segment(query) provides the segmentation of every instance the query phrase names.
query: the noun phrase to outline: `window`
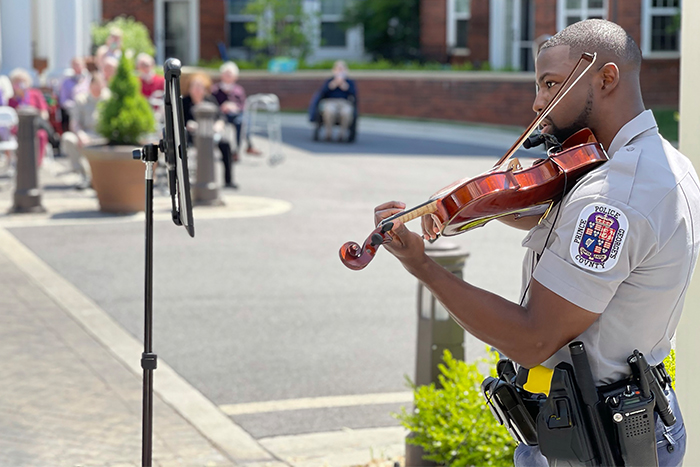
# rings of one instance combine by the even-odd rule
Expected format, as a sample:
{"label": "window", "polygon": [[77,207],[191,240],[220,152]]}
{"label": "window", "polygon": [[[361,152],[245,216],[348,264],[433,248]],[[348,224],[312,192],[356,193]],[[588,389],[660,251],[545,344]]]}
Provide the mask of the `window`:
{"label": "window", "polygon": [[342,24],[342,20],[346,2],[345,0],[321,0],[321,47],[346,47],[347,43],[346,31]]}
{"label": "window", "polygon": [[448,48],[464,53],[468,50],[469,21],[471,16],[470,0],[448,0],[447,36],[447,42]]}
{"label": "window", "polygon": [[227,9],[228,37],[228,46],[231,48],[239,48],[246,47],[245,40],[254,35],[246,30],[246,23],[254,21],[254,16],[243,14],[247,5],[252,0],[227,0]]}
{"label": "window", "polygon": [[608,0],[559,0],[558,5],[558,30],[561,30],[574,23],[587,19],[599,18],[600,19],[607,19]]}
{"label": "window", "polygon": [[680,49],[680,0],[644,0],[642,12],[642,50],[645,56],[656,57],[678,57]]}

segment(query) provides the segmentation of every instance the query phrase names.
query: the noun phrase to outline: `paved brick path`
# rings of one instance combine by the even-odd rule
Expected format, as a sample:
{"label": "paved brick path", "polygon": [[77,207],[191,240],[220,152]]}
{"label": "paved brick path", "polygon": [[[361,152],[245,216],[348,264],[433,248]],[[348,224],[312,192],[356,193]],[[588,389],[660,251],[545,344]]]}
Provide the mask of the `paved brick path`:
{"label": "paved brick path", "polygon": [[[70,317],[9,259],[0,252],[0,360],[2,364],[0,380],[0,466],[134,466],[141,464],[141,381]],[[185,420],[159,398],[154,399],[154,466],[224,466],[233,465]]]}

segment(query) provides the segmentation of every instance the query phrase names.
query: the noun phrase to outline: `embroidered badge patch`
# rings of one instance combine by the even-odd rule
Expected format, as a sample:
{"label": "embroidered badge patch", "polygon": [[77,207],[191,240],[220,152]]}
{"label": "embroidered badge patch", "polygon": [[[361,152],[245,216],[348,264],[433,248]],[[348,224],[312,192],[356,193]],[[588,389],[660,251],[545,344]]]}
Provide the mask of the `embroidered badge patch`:
{"label": "embroidered badge patch", "polygon": [[612,269],[617,262],[628,231],[628,221],[624,213],[618,209],[606,204],[593,204],[586,206],[580,213],[570,247],[571,257],[578,266],[594,272],[602,272]]}

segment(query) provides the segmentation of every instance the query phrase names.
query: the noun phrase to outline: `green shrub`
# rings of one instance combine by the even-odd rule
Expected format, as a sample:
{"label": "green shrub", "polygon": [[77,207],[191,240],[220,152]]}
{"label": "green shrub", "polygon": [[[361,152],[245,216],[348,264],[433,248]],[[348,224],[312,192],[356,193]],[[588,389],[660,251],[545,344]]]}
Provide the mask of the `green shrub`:
{"label": "green shrub", "polygon": [[111,96],[107,101],[101,102],[98,109],[99,115],[97,126],[97,131],[103,136],[108,139],[110,144],[138,145],[140,137],[149,132],[154,131],[155,122],[153,112],[147,100],[141,93],[139,79],[134,75],[132,62],[123,54],[116,72],[109,85]]}
{"label": "green shrub", "polygon": [[676,371],[676,362],[675,351],[673,348],[670,353],[663,362],[668,373],[671,379],[671,384],[674,390],[675,389]]}
{"label": "green shrub", "polygon": [[414,433],[414,437],[408,438],[409,443],[421,446],[425,453],[425,458],[451,467],[468,466],[511,466],[516,443],[504,427],[498,424],[486,405],[481,393],[481,383],[485,377],[478,369],[478,365],[487,364],[492,368],[490,375],[495,376],[495,367],[498,357],[496,353],[489,351],[489,357],[470,364],[457,360],[446,350],[443,357],[444,363],[439,366],[441,374],[439,378],[442,389],[437,389],[434,384],[427,386],[416,386],[408,380],[414,391],[415,410],[409,414],[404,407],[399,414],[393,415],[401,421],[403,426]]}
{"label": "green shrub", "polygon": [[122,31],[122,48],[124,51],[129,50],[133,51],[133,56],[143,52],[153,56],[155,52],[155,48],[151,40],[149,32],[146,26],[142,23],[137,21],[132,17],[119,16],[111,21],[100,25],[93,25],[92,30],[92,39],[94,47],[98,47],[105,44],[111,29],[116,27]]}

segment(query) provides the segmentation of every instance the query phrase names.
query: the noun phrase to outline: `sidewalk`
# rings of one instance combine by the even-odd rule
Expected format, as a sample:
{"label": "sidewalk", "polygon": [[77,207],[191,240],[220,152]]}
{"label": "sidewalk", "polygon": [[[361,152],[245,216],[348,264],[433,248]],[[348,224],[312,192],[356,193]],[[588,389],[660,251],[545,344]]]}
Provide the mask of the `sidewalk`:
{"label": "sidewalk", "polygon": [[[12,203],[10,181],[6,179],[0,198],[0,357],[4,363],[0,381],[3,388],[0,400],[0,465],[29,467],[64,466],[91,466],[124,467],[141,465],[142,392],[142,371],[139,366],[142,344],[112,319],[108,314],[50,267],[3,227],[28,225],[61,225],[84,222],[115,222],[114,217],[96,212],[97,202],[91,190],[77,191],[70,188],[71,176],[64,172],[66,160],[58,159],[55,175],[42,170],[45,214],[5,215]],[[390,446],[393,458],[403,451],[403,429],[387,428],[273,437],[256,440],[176,373],[160,358],[154,375],[154,410],[153,465],[161,467],[229,466],[270,467],[296,466],[300,467],[365,465],[369,458],[368,445]],[[213,218],[271,214],[287,211],[290,207],[280,201],[253,197],[235,196],[227,199],[227,207],[207,209],[206,217]],[[169,199],[156,197],[155,218],[169,218]],[[119,219],[124,222],[143,222],[141,213]],[[389,455],[384,447],[375,456]]]}
{"label": "sidewalk", "polygon": [[[42,225],[51,236],[51,226],[87,223],[143,222],[143,214],[116,217],[99,213],[93,190],[74,191],[65,159],[57,159],[53,172],[42,169],[43,202],[48,213],[24,216],[4,215],[12,203],[12,180],[0,177],[0,340],[0,355],[3,359],[0,434],[0,466],[141,466],[141,435],[142,371],[138,363],[144,346],[87,296],[53,269],[4,228]],[[166,359],[160,359],[155,374],[153,466],[177,466],[333,467],[366,465],[371,457],[395,459],[402,454],[405,432],[399,427],[352,429],[331,432],[265,436],[254,439],[231,418],[168,366]],[[498,130],[449,127],[438,124],[367,119],[365,133],[378,132],[421,138],[429,134],[445,140],[471,141],[500,147],[507,138]],[[271,195],[251,190],[252,197],[225,192],[226,208],[208,208],[197,215],[197,219],[220,219],[284,213],[292,208],[289,202],[261,197]],[[169,218],[169,198],[156,193],[155,218]],[[286,125],[308,126],[299,116],[283,115]],[[290,163],[303,151],[288,147]],[[393,465],[376,461],[373,466]]]}

